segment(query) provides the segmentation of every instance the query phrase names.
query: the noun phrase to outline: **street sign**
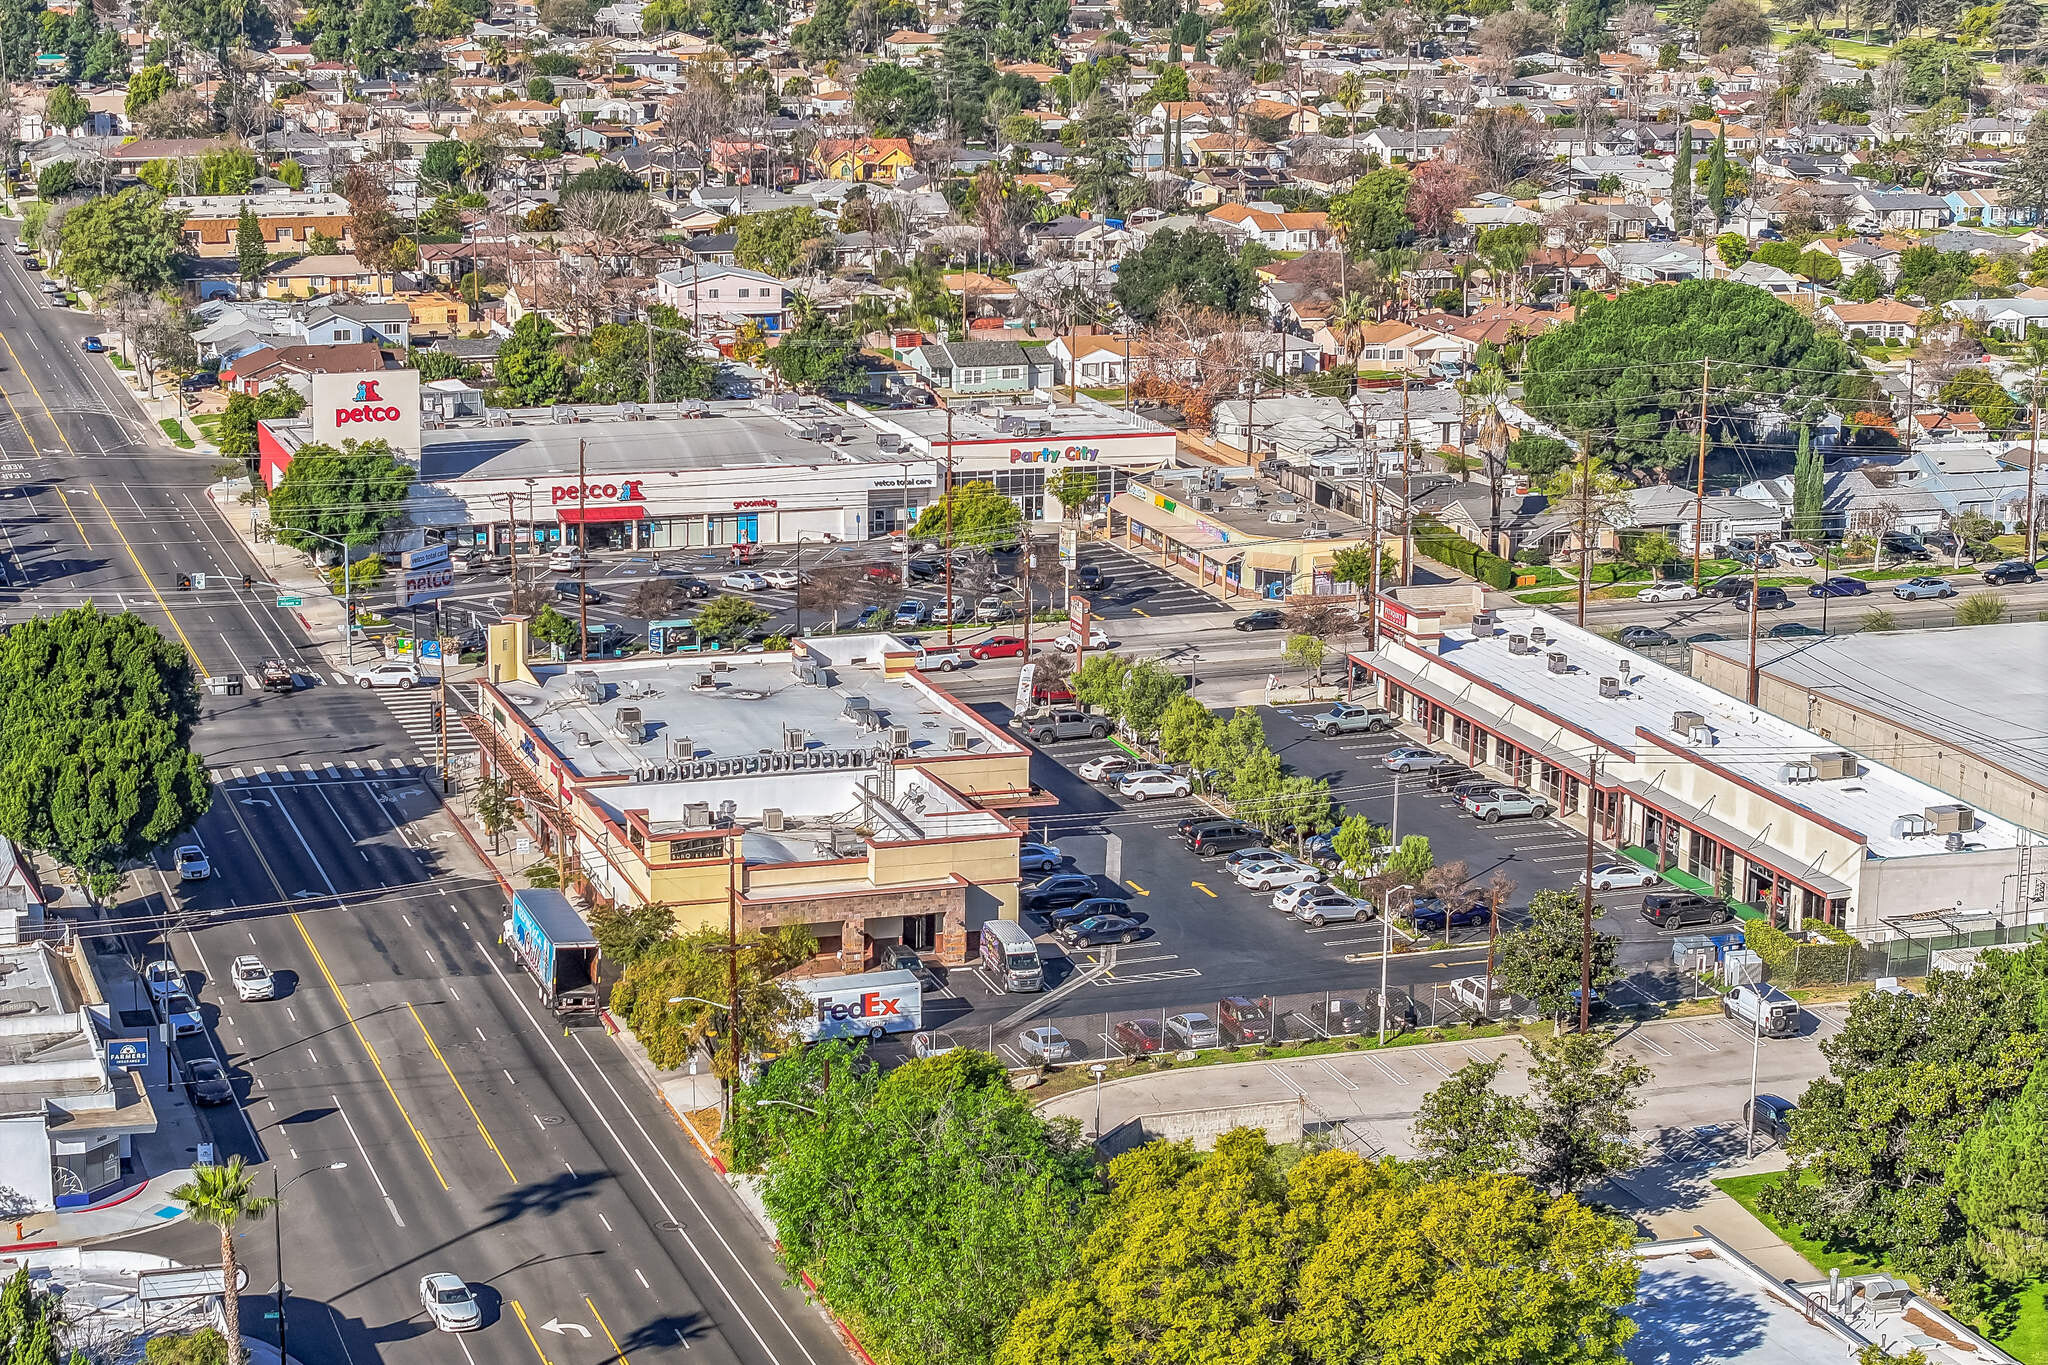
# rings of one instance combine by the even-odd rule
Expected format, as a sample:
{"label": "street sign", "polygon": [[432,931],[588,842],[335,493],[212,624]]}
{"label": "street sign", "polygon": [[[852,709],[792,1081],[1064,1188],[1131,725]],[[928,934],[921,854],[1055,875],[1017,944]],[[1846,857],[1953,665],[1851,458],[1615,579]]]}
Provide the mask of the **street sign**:
{"label": "street sign", "polygon": [[207,587],[207,575],[204,573],[196,573],[192,575],[193,588],[202,590]]}
{"label": "street sign", "polygon": [[303,597],[298,595],[284,595],[277,598],[276,605],[280,608],[303,606]]}
{"label": "street sign", "polygon": [[421,659],[440,659],[442,655],[442,647],[440,641],[436,640],[420,640],[418,650],[418,654]]}
{"label": "street sign", "polygon": [[145,1068],[149,1062],[150,1040],[145,1037],[112,1039],[108,1041],[106,1051],[108,1064],[118,1068],[133,1070]]}
{"label": "street sign", "polygon": [[666,631],[664,627],[650,626],[647,633],[647,644],[649,652],[656,654],[663,652]]}

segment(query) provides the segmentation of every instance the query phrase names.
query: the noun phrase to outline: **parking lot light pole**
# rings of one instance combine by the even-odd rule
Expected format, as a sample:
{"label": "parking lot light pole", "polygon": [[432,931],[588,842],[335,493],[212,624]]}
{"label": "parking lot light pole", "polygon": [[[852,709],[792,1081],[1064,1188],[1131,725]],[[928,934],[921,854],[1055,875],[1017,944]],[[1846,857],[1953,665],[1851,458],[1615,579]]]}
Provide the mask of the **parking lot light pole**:
{"label": "parking lot light pole", "polygon": [[289,1365],[289,1358],[286,1352],[287,1336],[286,1301],[287,1295],[282,1254],[282,1194],[294,1184],[310,1175],[326,1171],[339,1171],[347,1169],[347,1161],[338,1161],[302,1172],[280,1186],[276,1169],[273,1165],[273,1186],[272,1205],[277,1275],[276,1298],[276,1310],[278,1321],[278,1346],[281,1365]]}
{"label": "parking lot light pole", "polygon": [[1755,1152],[1755,1137],[1757,1118],[1756,1105],[1760,1059],[1761,1021],[1763,1002],[1760,992],[1761,979],[1758,983],[1758,995],[1752,1012],[1753,1026],[1752,1068],[1746,1117],[1746,1159],[1753,1159]]}
{"label": "parking lot light pole", "polygon": [[1411,912],[1417,888],[1409,884],[1403,884],[1387,891],[1380,910],[1383,927],[1383,941],[1378,999],[1378,1045],[1384,1047],[1386,1041],[1388,976],[1391,951],[1391,909],[1394,896],[1404,890],[1409,893]]}
{"label": "parking lot light pole", "polygon": [[1090,1065],[1090,1070],[1094,1077],[1095,1101],[1095,1114],[1094,1137],[1098,1142],[1102,1135],[1102,1116],[1101,1099],[1103,1078],[1108,1068],[1106,1064],[1098,1062]]}

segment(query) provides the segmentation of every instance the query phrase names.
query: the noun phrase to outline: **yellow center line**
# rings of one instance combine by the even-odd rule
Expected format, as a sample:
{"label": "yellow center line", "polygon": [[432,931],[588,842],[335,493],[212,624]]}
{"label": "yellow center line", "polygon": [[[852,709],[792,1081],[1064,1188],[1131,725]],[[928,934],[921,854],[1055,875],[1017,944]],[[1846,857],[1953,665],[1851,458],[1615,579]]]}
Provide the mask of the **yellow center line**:
{"label": "yellow center line", "polygon": [[445,1072],[463,1100],[488,1147],[498,1157],[508,1176],[517,1184],[518,1179],[455,1074],[428,1030],[416,1007],[409,1002],[407,1006],[435,1058],[443,1067]]}
{"label": "yellow center line", "polygon": [[1190,886],[1200,891],[1205,895],[1215,899],[1216,893],[1200,881],[1191,881]]}
{"label": "yellow center line", "polygon": [[540,1347],[521,1304],[515,1299],[509,1301],[529,1341],[543,1365],[553,1365],[544,1350]]}
{"label": "yellow center line", "polygon": [[97,488],[93,486],[90,491],[110,518],[110,522],[152,595],[157,601],[193,660],[202,676],[211,676],[209,672],[152,578],[143,565]]}
{"label": "yellow center line", "polygon": [[[94,548],[90,538],[63,490],[52,481],[51,490],[57,495],[87,548]],[[4,390],[0,388],[0,402],[4,402],[8,410],[14,417],[24,437],[29,443],[31,457],[36,453],[33,440],[25,420]],[[64,435],[59,427],[58,432],[61,440]],[[4,337],[0,337],[0,342],[4,342]]]}
{"label": "yellow center line", "polygon": [[590,1297],[585,1295],[584,1300],[613,1348],[617,1365],[628,1365],[627,1357]]}
{"label": "yellow center line", "polygon": [[[291,918],[360,1044],[371,1061],[395,1106],[418,1142],[442,1188],[446,1191],[450,1187],[440,1171],[425,1137],[413,1122],[382,1067],[378,1055],[362,1032],[340,989],[300,916],[294,911]],[[249,843],[250,847],[281,901],[288,895],[243,817],[230,800],[226,809]]]}

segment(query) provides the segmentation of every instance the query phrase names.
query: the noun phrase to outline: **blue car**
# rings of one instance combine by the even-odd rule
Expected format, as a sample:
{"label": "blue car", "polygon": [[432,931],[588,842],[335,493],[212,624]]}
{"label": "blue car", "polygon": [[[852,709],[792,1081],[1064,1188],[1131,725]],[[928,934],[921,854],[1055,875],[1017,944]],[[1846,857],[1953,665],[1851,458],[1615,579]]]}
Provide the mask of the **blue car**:
{"label": "blue car", "polygon": [[1020,872],[1027,876],[1048,874],[1058,871],[1064,864],[1064,856],[1057,846],[1043,843],[1025,842],[1020,845],[1019,856]]}
{"label": "blue car", "polygon": [[87,353],[102,353],[106,350],[102,339],[96,335],[84,337],[82,344],[83,350]]}
{"label": "blue car", "polygon": [[1868,595],[1870,590],[1866,581],[1837,575],[1810,586],[1806,594],[1811,598],[1859,596]]}
{"label": "blue car", "polygon": [[[1417,900],[1412,917],[1415,928],[1420,932],[1442,932],[1446,929],[1447,909],[1441,901],[1433,897]],[[1492,918],[1490,909],[1484,902],[1474,901],[1458,909],[1448,911],[1448,922],[1451,928],[1483,927],[1489,924]]]}
{"label": "blue car", "polygon": [[1917,577],[1894,586],[1893,595],[1901,600],[1920,600],[1928,598],[1945,598],[1955,596],[1957,592],[1946,579],[1937,577]]}

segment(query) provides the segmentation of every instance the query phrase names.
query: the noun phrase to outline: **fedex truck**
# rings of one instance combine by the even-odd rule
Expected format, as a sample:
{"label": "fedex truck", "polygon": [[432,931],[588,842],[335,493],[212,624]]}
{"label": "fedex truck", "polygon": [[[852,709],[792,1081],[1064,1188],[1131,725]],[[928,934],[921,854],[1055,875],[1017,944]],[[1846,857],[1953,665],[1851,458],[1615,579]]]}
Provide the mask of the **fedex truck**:
{"label": "fedex truck", "polygon": [[916,976],[907,971],[887,971],[831,977],[792,980],[784,983],[809,1003],[797,1023],[798,1034],[806,1043],[837,1037],[864,1037],[879,1041],[886,1033],[915,1032],[922,1027],[921,988]]}

